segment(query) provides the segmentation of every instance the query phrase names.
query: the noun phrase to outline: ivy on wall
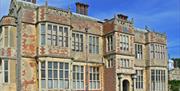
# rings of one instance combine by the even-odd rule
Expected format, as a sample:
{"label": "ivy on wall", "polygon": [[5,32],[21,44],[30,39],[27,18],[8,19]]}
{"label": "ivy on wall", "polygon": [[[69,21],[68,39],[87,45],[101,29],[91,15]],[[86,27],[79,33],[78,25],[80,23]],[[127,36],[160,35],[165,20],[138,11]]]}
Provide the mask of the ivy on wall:
{"label": "ivy on wall", "polygon": [[173,81],[169,81],[170,90],[173,91],[180,91],[180,80],[171,80]]}

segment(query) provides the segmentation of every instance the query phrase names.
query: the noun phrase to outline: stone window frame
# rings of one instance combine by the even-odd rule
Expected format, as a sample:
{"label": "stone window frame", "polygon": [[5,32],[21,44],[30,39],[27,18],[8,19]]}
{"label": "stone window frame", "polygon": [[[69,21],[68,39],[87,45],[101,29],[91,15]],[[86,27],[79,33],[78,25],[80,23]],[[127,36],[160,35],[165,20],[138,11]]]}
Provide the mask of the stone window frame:
{"label": "stone window frame", "polygon": [[[100,67],[92,66],[90,66],[89,69],[89,89],[92,90],[100,90],[101,88],[101,84],[100,77],[101,79],[100,74]],[[93,85],[94,83],[95,85],[94,86],[96,87],[93,87]],[[99,88],[98,86],[99,84]]]}
{"label": "stone window frame", "polygon": [[[10,63],[8,59],[2,59],[4,60],[0,60],[1,62],[0,66],[1,64],[1,68],[0,72],[2,75],[2,81],[0,83],[2,83],[9,84],[10,82]],[[5,63],[7,63],[7,67],[8,66],[6,70]],[[5,74],[7,74],[7,77],[5,79]],[[6,82],[6,80],[7,80],[7,81]]]}
{"label": "stone window frame", "polygon": [[135,58],[138,59],[143,59],[143,46],[144,45],[140,44],[135,43]]}
{"label": "stone window frame", "polygon": [[[54,61],[50,61],[44,60],[46,61],[41,61],[40,63],[39,61],[39,80],[40,78],[39,82],[40,88],[38,89],[43,90],[59,90],[68,89],[66,90],[70,89],[70,66],[69,62]],[[48,80],[52,80],[52,88],[49,88],[48,85],[49,85]],[[52,72],[52,77],[51,79],[47,76],[51,76],[47,73],[51,70]],[[52,62],[52,69],[50,68],[48,68],[49,62]],[[40,72],[45,71],[45,78],[42,78],[42,73]],[[43,89],[42,85],[44,82],[41,81],[44,80],[45,80],[46,84],[45,82],[45,87]],[[41,66],[43,62],[45,63],[45,68],[41,69],[43,68]],[[62,84],[65,84],[65,80],[66,81],[68,81],[67,89],[65,85]],[[54,68],[54,63],[57,63],[57,65],[58,63],[57,68]],[[60,77],[60,74],[63,70],[63,78]],[[55,80],[58,80],[58,84],[56,85],[54,84]],[[63,68],[61,69],[60,67],[62,66],[60,66],[61,62],[63,64]],[[54,73],[56,73],[55,71],[57,71],[57,72],[57,77],[54,76]],[[66,63],[68,65],[68,69],[65,68]],[[66,72],[68,72],[68,76],[66,79],[65,75],[66,77]],[[63,81],[64,83],[61,84],[60,85],[60,80],[62,80],[61,82]],[[61,85],[65,87],[63,87],[59,86]]]}
{"label": "stone window frame", "polygon": [[82,33],[76,32],[72,32],[72,49],[71,47],[72,51],[80,52],[83,52],[84,50],[84,34]]}
{"label": "stone window frame", "polygon": [[[83,65],[73,65],[73,72],[72,70],[73,76],[72,74],[73,78],[73,82],[72,80],[73,84],[73,85],[72,85],[74,90],[84,90],[85,86],[85,78],[84,80],[85,76],[84,77],[85,73],[85,69]],[[77,79],[78,77],[79,79],[80,80]],[[78,86],[78,84],[79,85],[79,89]],[[74,68],[75,68],[75,69],[74,70]],[[78,69],[79,69],[79,70],[78,71]],[[79,84],[78,83],[79,81]],[[74,84],[74,83],[75,83],[76,84]]]}
{"label": "stone window frame", "polygon": [[106,51],[109,52],[114,50],[114,39],[113,34],[111,34],[107,36],[106,39],[107,42],[106,45],[107,46]]}
{"label": "stone window frame", "polygon": [[135,85],[136,89],[143,89],[144,87],[143,83],[144,81],[143,76],[144,78],[143,73],[145,71],[141,70],[136,70],[136,77],[137,75],[136,83],[136,87]]}
{"label": "stone window frame", "polygon": [[150,46],[150,58],[153,59],[159,59],[163,60],[167,57],[165,56],[166,54],[166,46],[162,44],[155,43],[151,43]]}
{"label": "stone window frame", "polygon": [[99,37],[95,35],[89,35],[88,39],[89,37],[89,53],[95,54],[99,54]]}
{"label": "stone window frame", "polygon": [[131,68],[131,60],[130,59],[122,58],[120,60],[120,67],[123,68]]}
{"label": "stone window frame", "polygon": [[165,90],[166,76],[166,70],[164,69],[151,69],[151,91],[156,91],[154,90],[163,91]]}
{"label": "stone window frame", "polygon": [[122,32],[119,36],[120,42],[119,41],[119,46],[121,51],[129,51],[130,50],[129,46],[130,48],[130,40],[129,42],[130,36],[127,34],[122,34]]}
{"label": "stone window frame", "polygon": [[0,41],[2,43],[0,47],[10,47],[15,48],[15,41],[17,40],[13,40],[16,38],[16,35],[12,34],[15,33],[13,31],[15,30],[10,29],[13,27],[11,26],[4,26],[2,27],[1,28]]}
{"label": "stone window frame", "polygon": [[[40,27],[39,30],[40,28],[39,33],[40,31],[39,36],[40,41],[39,44],[41,46],[51,46],[62,47],[66,47],[66,48],[70,46],[69,43],[69,39],[70,27],[68,26],[57,24],[53,23],[49,23],[45,22],[44,23],[40,23],[39,26]],[[42,43],[42,39],[41,35],[44,35],[44,33],[41,32],[41,25],[42,25],[45,24],[45,40],[45,44],[40,44]],[[51,28],[49,31],[48,27],[50,24]],[[60,27],[61,28],[63,29],[61,33],[60,31]],[[57,29],[55,32],[54,30],[56,26],[57,28]]]}
{"label": "stone window frame", "polygon": [[1,49],[4,45],[3,41],[4,42],[3,38],[4,40],[3,36],[4,38],[3,34],[4,35],[3,29],[1,25],[0,28],[0,45],[1,43],[0,47]]}
{"label": "stone window frame", "polygon": [[107,58],[106,67],[107,68],[113,68],[115,63],[113,62],[115,62],[114,59],[115,58],[109,58],[108,60]]}

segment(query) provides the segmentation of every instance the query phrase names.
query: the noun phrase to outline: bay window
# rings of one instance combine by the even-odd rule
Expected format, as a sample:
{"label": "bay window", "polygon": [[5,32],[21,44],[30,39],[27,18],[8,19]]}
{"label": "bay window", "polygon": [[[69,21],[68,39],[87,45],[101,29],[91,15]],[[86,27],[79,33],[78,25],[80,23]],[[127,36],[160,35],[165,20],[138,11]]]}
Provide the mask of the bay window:
{"label": "bay window", "polygon": [[83,34],[81,33],[73,32],[72,35],[72,51],[81,52],[83,51]]}
{"label": "bay window", "polygon": [[91,35],[89,37],[89,53],[91,53],[98,54],[99,52],[99,37]]}
{"label": "bay window", "polygon": [[84,66],[73,65],[73,89],[79,90],[83,90],[84,88]]}
{"label": "bay window", "polygon": [[139,44],[135,44],[135,58],[138,59],[142,59],[143,57],[143,53],[142,50],[143,52],[142,48],[143,50],[142,45]]}
{"label": "bay window", "polygon": [[100,80],[99,67],[90,67],[90,90],[96,89],[100,89]]}
{"label": "bay window", "polygon": [[125,34],[120,34],[120,50],[125,51],[129,51],[129,36]]}
{"label": "bay window", "polygon": [[109,35],[108,37],[107,35],[107,50],[108,52],[113,50],[113,35]]}
{"label": "bay window", "polygon": [[137,79],[136,80],[136,89],[143,89],[143,70],[136,70]]}
{"label": "bay window", "polygon": [[[65,26],[62,26],[54,24],[41,24],[40,29],[41,29],[40,34],[41,42],[40,44],[44,46],[45,45],[53,46],[68,47],[68,38],[69,40],[68,35],[69,28]],[[47,30],[46,28],[47,25]]]}
{"label": "bay window", "polygon": [[165,59],[165,54],[166,52],[165,45],[159,44],[150,44],[150,55],[151,59]]}
{"label": "bay window", "polygon": [[0,60],[1,61],[0,68],[1,66],[0,71],[0,77],[3,77],[1,78],[0,79],[2,79],[2,81],[0,83],[2,82],[3,83],[9,83],[9,63],[8,59],[3,59],[5,60]]}
{"label": "bay window", "polygon": [[41,45],[45,45],[46,43],[45,38],[46,40],[46,29],[45,24],[41,24]]}
{"label": "bay window", "polygon": [[69,89],[69,65],[68,63],[60,62],[50,62],[44,61],[46,62],[41,62],[41,67],[40,65],[41,69],[40,67],[41,71],[41,89]]}
{"label": "bay window", "polygon": [[165,70],[153,69],[151,71],[151,91],[165,91],[165,87],[166,89],[165,84],[165,76],[166,78],[165,73],[166,73]]}

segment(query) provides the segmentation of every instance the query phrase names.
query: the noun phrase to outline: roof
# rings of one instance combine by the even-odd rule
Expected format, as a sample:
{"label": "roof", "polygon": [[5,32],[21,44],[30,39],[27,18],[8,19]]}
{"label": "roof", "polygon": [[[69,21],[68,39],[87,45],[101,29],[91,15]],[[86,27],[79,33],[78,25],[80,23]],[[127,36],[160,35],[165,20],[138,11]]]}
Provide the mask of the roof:
{"label": "roof", "polygon": [[148,32],[148,30],[140,28],[136,28],[135,26],[135,31],[144,32]]}
{"label": "roof", "polygon": [[76,16],[81,17],[94,21],[105,22],[101,20],[93,17],[80,14],[73,12],[71,13]]}
{"label": "roof", "polygon": [[[18,0],[17,0],[19,5],[24,5],[22,6],[29,7],[27,6],[37,8],[38,7],[42,7],[40,5],[29,2]],[[73,15],[84,18],[94,21],[101,22],[105,22],[101,20],[93,17],[80,14],[73,12],[72,13]],[[48,6],[48,8],[57,10],[67,12],[69,11],[64,9],[51,6]]]}

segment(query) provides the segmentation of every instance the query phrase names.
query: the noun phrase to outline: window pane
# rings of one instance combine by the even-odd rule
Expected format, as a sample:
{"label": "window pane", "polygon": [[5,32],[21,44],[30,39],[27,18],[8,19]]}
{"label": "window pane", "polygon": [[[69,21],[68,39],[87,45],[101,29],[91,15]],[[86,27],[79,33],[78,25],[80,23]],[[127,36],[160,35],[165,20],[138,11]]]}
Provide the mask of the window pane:
{"label": "window pane", "polygon": [[93,41],[92,40],[92,36],[89,36],[89,53],[92,53],[92,47]]}
{"label": "window pane", "polygon": [[53,81],[52,80],[48,80],[48,88],[53,88]]}
{"label": "window pane", "polygon": [[4,61],[4,70],[8,70],[8,61]]}
{"label": "window pane", "polygon": [[81,82],[77,81],[77,86],[78,90],[80,87],[80,83]]}
{"label": "window pane", "polygon": [[8,39],[9,41],[8,37],[9,39],[8,33],[9,29],[8,31],[8,27],[5,27],[5,46],[8,46]]}
{"label": "window pane", "polygon": [[60,67],[58,68],[63,69],[63,63],[60,63]]}
{"label": "window pane", "polygon": [[45,70],[41,70],[41,77],[43,78],[47,77],[45,75]]}
{"label": "window pane", "polygon": [[54,69],[57,69],[58,68],[58,64],[59,63],[55,62],[54,62],[53,66],[54,64]]}
{"label": "window pane", "polygon": [[68,37],[64,37],[64,43],[65,45],[63,46],[68,47]]}
{"label": "window pane", "polygon": [[63,70],[60,70],[59,75],[60,73],[60,77],[62,80],[63,76]]}
{"label": "window pane", "polygon": [[99,53],[99,37],[96,37],[96,53]]}
{"label": "window pane", "polygon": [[41,24],[41,34],[45,34],[46,33],[45,30],[45,24]]}
{"label": "window pane", "polygon": [[52,25],[48,24],[48,29],[47,33],[48,35],[47,36],[48,40],[47,41],[48,45],[52,45]]}
{"label": "window pane", "polygon": [[48,78],[52,78],[52,70],[48,70]]}
{"label": "window pane", "polygon": [[62,48],[63,44],[63,36],[59,36],[59,46],[61,46]]}
{"label": "window pane", "polygon": [[41,86],[42,88],[46,88],[46,80],[41,80]]}
{"label": "window pane", "polygon": [[75,51],[75,33],[72,33],[72,50]]}
{"label": "window pane", "polygon": [[68,71],[65,71],[65,78],[68,78],[69,76]]}
{"label": "window pane", "polygon": [[68,34],[68,28],[66,26],[64,29],[64,36],[66,36],[67,38]]}
{"label": "window pane", "polygon": [[48,30],[52,30],[52,25],[48,24]]}
{"label": "window pane", "polygon": [[60,80],[59,88],[60,86],[60,88],[64,88],[64,81],[62,80]]}
{"label": "window pane", "polygon": [[78,81],[79,79],[79,73],[76,73],[77,77],[76,75]]}
{"label": "window pane", "polygon": [[69,64],[67,63],[65,63],[65,69],[69,69]]}
{"label": "window pane", "polygon": [[69,81],[67,80],[65,80],[65,89],[68,89],[69,87]]}
{"label": "window pane", "polygon": [[57,46],[58,39],[57,36],[57,26],[53,26],[53,34],[52,32],[53,38],[53,45]]}
{"label": "window pane", "polygon": [[84,76],[82,72],[81,75],[81,80],[84,80]]}
{"label": "window pane", "polygon": [[58,80],[54,80],[54,88],[58,88]]}
{"label": "window pane", "polygon": [[6,70],[5,75],[5,79],[4,77],[6,83],[7,81],[8,83],[8,72]]}
{"label": "window pane", "polygon": [[41,68],[45,68],[45,62],[42,62],[41,64]]}
{"label": "window pane", "polygon": [[41,34],[41,45],[45,45],[45,41],[46,39],[45,34]]}
{"label": "window pane", "polygon": [[48,68],[52,68],[52,62],[48,62]]}
{"label": "window pane", "polygon": [[54,72],[54,78],[58,78],[58,74],[56,69]]}
{"label": "window pane", "polygon": [[59,46],[61,46],[62,48],[63,44],[63,27],[59,27]]}

